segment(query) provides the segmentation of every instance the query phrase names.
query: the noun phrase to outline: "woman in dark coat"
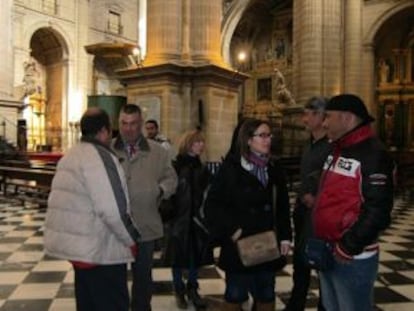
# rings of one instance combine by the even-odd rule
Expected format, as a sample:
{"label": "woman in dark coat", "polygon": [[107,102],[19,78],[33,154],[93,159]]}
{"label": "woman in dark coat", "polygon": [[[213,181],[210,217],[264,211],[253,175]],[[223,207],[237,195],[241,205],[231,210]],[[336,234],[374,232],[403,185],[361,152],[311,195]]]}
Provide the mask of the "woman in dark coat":
{"label": "woman in dark coat", "polygon": [[[254,299],[256,310],[274,310],[275,302],[275,272],[286,264],[286,256],[290,249],[291,233],[289,200],[287,186],[281,168],[278,163],[270,160],[271,131],[269,123],[260,120],[250,119],[244,121],[239,131],[235,151],[229,154],[224,161],[210,188],[205,205],[205,214],[207,223],[213,235],[220,240],[221,251],[218,266],[225,271],[225,277],[226,285],[223,310],[240,310],[240,305],[247,300],[249,292]],[[274,229],[275,227],[282,257],[272,261],[248,267],[242,265],[236,245],[237,239]]]}
{"label": "woman in dark coat", "polygon": [[[196,308],[205,308],[207,303],[198,295],[198,269],[200,266],[213,263],[213,256],[212,251],[204,240],[200,239],[195,228],[193,218],[197,213],[201,206],[208,183],[210,175],[205,165],[201,163],[200,156],[204,149],[205,141],[201,131],[195,130],[184,134],[180,143],[177,157],[174,164],[178,177],[178,185],[176,193],[172,199],[176,211],[176,215],[169,224],[166,247],[166,259],[172,267],[173,281],[177,306],[182,309],[187,308],[187,302],[185,294],[187,294],[188,299],[192,301]],[[188,269],[187,289],[183,280],[183,269]]]}

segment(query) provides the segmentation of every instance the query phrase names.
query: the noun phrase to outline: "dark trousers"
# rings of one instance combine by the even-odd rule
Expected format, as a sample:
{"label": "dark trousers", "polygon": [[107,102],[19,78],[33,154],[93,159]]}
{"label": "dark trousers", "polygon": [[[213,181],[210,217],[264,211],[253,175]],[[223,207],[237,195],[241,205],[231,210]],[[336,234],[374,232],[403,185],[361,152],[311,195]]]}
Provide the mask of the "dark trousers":
{"label": "dark trousers", "polygon": [[[298,203],[297,202],[293,215],[295,234],[295,245],[293,253],[293,286],[290,298],[286,308],[286,310],[291,310],[300,311],[305,309],[306,301],[311,278],[311,270],[305,262],[303,255],[306,239],[311,235],[311,210],[302,204]],[[318,309],[320,311],[324,311],[321,301],[319,298]]]}
{"label": "dark trousers", "polygon": [[129,307],[129,297],[127,285],[127,264],[121,264],[119,265],[102,265],[89,269],[84,269],[74,268],[75,276],[75,284],[76,310],[79,311],[128,311]]}
{"label": "dark trousers", "polygon": [[258,271],[253,273],[242,273],[226,272],[225,279],[226,286],[224,298],[226,302],[241,304],[249,298],[249,292],[255,302],[266,303],[272,303],[275,299],[275,271]]}
{"label": "dark trousers", "polygon": [[132,274],[133,278],[131,296],[131,311],[151,311],[151,301],[153,290],[152,272],[153,260],[153,256],[155,245],[155,241],[148,241],[144,242],[138,242],[138,254],[135,261],[132,265]]}

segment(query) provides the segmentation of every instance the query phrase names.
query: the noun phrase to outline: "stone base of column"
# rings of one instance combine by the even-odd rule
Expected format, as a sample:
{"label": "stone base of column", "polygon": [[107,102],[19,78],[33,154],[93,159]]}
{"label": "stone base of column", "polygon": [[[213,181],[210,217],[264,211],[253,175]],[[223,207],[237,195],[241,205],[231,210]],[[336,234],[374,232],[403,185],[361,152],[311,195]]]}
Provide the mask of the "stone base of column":
{"label": "stone base of column", "polygon": [[158,118],[162,132],[175,143],[185,130],[201,127],[206,136],[207,161],[218,161],[224,156],[229,147],[233,130],[237,122],[239,97],[239,87],[248,76],[215,65],[193,66],[185,66],[174,64],[163,64],[161,65],[129,69],[118,72],[118,77],[127,90],[128,102],[140,105],[143,109],[145,119],[147,112]]}

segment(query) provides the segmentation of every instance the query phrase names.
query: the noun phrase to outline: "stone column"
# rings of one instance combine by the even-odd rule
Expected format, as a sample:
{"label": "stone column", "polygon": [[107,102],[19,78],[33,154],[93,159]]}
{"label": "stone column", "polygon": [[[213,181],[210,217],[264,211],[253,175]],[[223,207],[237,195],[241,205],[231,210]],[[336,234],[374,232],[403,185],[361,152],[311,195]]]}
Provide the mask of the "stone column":
{"label": "stone column", "polygon": [[347,0],[345,3],[345,22],[344,45],[344,92],[351,93],[360,94],[361,88],[361,65],[361,60],[362,44],[361,37],[362,25],[361,21],[362,15],[362,7],[361,0]]}
{"label": "stone column", "polygon": [[190,38],[191,33],[190,29],[191,27],[190,23],[191,19],[190,0],[183,0],[183,6],[182,35],[182,60],[185,62],[189,62],[191,58],[190,44],[191,36]]}
{"label": "stone column", "polygon": [[0,73],[0,98],[5,99],[12,97],[13,72],[12,63],[13,65],[12,26],[12,8],[13,0],[3,0],[1,4],[0,15],[0,36],[2,39],[0,46]]}
{"label": "stone column", "polygon": [[177,61],[181,58],[182,38],[182,15],[183,9],[182,4],[182,0],[170,0],[166,2],[165,0],[151,0],[147,2],[147,54],[144,62],[144,66],[148,66]]}
{"label": "stone column", "polygon": [[407,68],[406,73],[406,82],[408,83],[412,83],[412,71],[411,69],[413,65],[412,54],[412,48],[411,48],[407,50],[406,63]]}
{"label": "stone column", "polygon": [[375,89],[375,65],[374,48],[372,44],[368,44],[363,46],[361,57],[361,68],[359,72],[359,77],[360,81],[364,81],[364,83],[361,83],[360,94],[364,100],[366,105],[368,109],[375,118],[379,113],[378,108],[379,102],[377,103],[375,99],[376,90]]}
{"label": "stone column", "polygon": [[298,0],[293,2],[293,14],[294,18],[293,29],[293,62],[294,66],[293,81],[293,89],[297,103],[304,103],[309,97],[317,95],[330,95],[338,90],[340,82],[338,78],[340,70],[340,20],[338,16],[340,13],[341,1],[337,0]]}
{"label": "stone column", "polygon": [[393,83],[398,84],[401,82],[401,75],[400,77],[401,70],[400,51],[399,49],[393,49],[392,52],[393,52],[394,60],[394,71],[393,80],[392,78]]}
{"label": "stone column", "polygon": [[191,19],[190,36],[191,40],[190,44],[194,62],[208,63],[212,63],[220,65],[224,64],[221,55],[221,30],[222,8],[222,0],[198,0],[189,2],[191,6]]}
{"label": "stone column", "polygon": [[322,28],[322,51],[323,55],[322,62],[322,72],[321,91],[321,95],[330,96],[340,92],[342,82],[341,77],[341,72],[342,68],[341,63],[341,28],[342,24],[341,20],[342,2],[341,0],[324,0],[322,6],[323,17]]}
{"label": "stone column", "polygon": [[91,77],[92,71],[88,61],[88,55],[85,51],[84,47],[88,44],[88,32],[83,30],[88,27],[89,23],[89,1],[85,0],[81,0],[76,2],[76,9],[78,18],[76,27],[77,49],[76,54],[77,75],[76,80],[79,91],[82,91],[82,98],[84,105],[86,109],[87,95],[91,89],[91,83],[92,79]]}

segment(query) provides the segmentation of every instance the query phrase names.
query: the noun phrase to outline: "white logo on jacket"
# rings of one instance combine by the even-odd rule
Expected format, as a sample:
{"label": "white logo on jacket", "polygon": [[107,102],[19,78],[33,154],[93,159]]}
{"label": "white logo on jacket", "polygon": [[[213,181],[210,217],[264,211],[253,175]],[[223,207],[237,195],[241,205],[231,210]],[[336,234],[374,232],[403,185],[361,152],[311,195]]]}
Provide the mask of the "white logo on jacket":
{"label": "white logo on jacket", "polygon": [[334,165],[332,165],[333,157],[332,155],[329,155],[325,162],[324,166],[324,170],[330,169],[329,170],[340,175],[351,177],[356,177],[361,164],[360,161],[351,158],[339,157]]}

